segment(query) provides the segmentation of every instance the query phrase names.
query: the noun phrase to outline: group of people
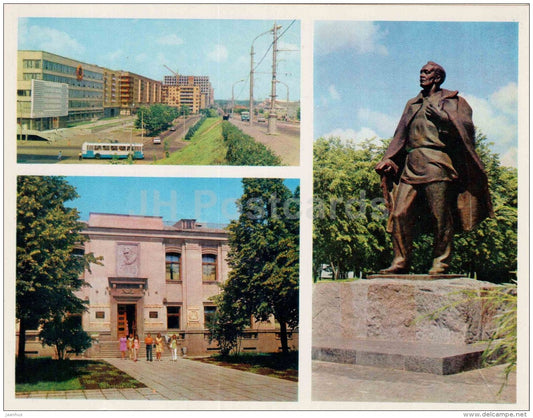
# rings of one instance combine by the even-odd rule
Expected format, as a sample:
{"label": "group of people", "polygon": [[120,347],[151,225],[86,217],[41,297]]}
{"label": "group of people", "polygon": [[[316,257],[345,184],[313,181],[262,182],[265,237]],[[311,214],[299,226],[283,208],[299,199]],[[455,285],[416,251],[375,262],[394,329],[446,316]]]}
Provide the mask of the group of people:
{"label": "group of people", "polygon": [[[144,340],[146,348],[146,361],[153,361],[153,352],[155,346],[155,353],[156,361],[162,361],[162,354],[164,350],[164,346],[168,343],[172,357],[172,361],[178,361],[178,354],[179,342],[177,337],[175,334],[167,341],[159,332],[154,339],[149,332]],[[121,355],[122,360],[126,359],[126,353],[128,353],[129,359],[134,361],[138,361],[138,356],[140,345],[140,341],[138,335],[130,334],[128,337],[125,333],[119,340]]]}

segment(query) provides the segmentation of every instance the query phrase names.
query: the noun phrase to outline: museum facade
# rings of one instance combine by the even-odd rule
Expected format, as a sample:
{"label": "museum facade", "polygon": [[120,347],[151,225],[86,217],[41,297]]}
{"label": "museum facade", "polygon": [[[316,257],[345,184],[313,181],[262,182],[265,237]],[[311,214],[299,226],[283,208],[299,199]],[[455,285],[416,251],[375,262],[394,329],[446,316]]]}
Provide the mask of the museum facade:
{"label": "museum facade", "polygon": [[[137,334],[142,342],[147,333],[154,335],[160,333],[168,338],[175,334],[189,355],[204,355],[219,351],[216,342],[209,342],[209,332],[206,326],[215,313],[215,305],[211,298],[221,291],[220,285],[227,280],[229,269],[226,259],[229,251],[227,231],[219,226],[203,224],[191,219],[184,219],[172,224],[165,223],[161,217],[91,213],[83,233],[90,239],[76,251],[102,256],[101,265],[92,264],[82,277],[90,285],[77,292],[77,296],[86,302],[88,309],[81,317],[82,328],[93,338],[93,346],[85,355],[89,357],[118,355],[118,340],[124,334]],[[258,322],[252,321],[252,326],[245,331],[241,343],[241,350],[246,351],[276,352],[280,350],[279,325],[274,321]],[[43,354],[43,347],[39,344],[37,331],[29,331],[27,346],[28,354]],[[294,332],[289,335],[289,347],[297,349],[298,334]]]}

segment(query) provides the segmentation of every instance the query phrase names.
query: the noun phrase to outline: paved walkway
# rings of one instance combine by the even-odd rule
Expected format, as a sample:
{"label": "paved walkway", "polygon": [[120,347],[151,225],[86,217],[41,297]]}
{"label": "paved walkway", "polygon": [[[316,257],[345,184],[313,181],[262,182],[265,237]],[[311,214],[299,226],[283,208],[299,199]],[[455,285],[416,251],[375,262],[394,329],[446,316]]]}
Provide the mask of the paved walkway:
{"label": "paved walkway", "polygon": [[143,359],[136,362],[118,359],[104,359],[146,385],[148,388],[134,389],[117,389],[87,390],[52,392],[37,392],[16,394],[17,398],[78,399],[141,400],[195,400],[218,401],[298,401],[298,383],[241,371],[185,359],[173,362],[166,358],[162,361],[147,362]]}
{"label": "paved walkway", "polygon": [[450,375],[439,375],[373,367],[317,361],[313,361],[312,400],[317,401],[389,402],[461,403],[516,403],[516,373],[511,374],[509,382],[500,395],[497,394],[503,381],[503,372],[504,366],[497,366]]}

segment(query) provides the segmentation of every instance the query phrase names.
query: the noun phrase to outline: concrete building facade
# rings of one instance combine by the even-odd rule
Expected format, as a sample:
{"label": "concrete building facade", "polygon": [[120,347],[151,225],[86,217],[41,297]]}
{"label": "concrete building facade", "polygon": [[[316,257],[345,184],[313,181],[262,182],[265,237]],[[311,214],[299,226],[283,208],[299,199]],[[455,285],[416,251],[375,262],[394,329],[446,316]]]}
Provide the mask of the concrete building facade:
{"label": "concrete building facade", "polygon": [[162,90],[162,99],[164,103],[170,106],[180,108],[183,106],[187,106],[190,113],[194,114],[198,113],[200,109],[205,108],[205,104],[202,108],[202,103],[206,103],[202,99],[200,92],[200,86],[190,85],[177,86],[175,85],[163,85]]}
{"label": "concrete building facade", "polygon": [[163,102],[161,97],[162,86],[161,82],[157,81],[151,79],[134,73],[121,71],[120,76],[120,113],[123,115],[130,115],[135,113],[140,106],[147,106]]}
{"label": "concrete building facade", "polygon": [[200,93],[202,97],[202,101],[206,104],[202,108],[208,107],[214,104],[214,90],[209,80],[209,76],[199,76],[177,75],[172,76],[164,76],[163,85],[168,86],[174,86],[195,85],[200,87]]}
{"label": "concrete building facade", "polygon": [[[17,55],[17,122],[21,131],[55,129],[66,126],[69,122],[99,118],[103,116],[103,106],[104,76],[102,67],[42,51],[20,50]],[[53,103],[58,105],[53,112],[46,106],[39,107],[36,103],[37,96],[44,103]],[[67,86],[68,95],[65,103],[57,104],[58,100],[65,101],[57,92],[64,88],[60,86]],[[67,109],[66,115],[60,108],[65,105]]]}

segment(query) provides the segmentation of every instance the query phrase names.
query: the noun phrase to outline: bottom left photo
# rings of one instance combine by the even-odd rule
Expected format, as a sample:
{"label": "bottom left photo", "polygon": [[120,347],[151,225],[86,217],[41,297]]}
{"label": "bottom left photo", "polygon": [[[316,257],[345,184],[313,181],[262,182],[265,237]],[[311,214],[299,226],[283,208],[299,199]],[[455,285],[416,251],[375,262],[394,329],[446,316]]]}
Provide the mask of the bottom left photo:
{"label": "bottom left photo", "polygon": [[298,397],[299,251],[300,208],[298,179],[59,176],[18,176],[17,182],[16,277],[15,395],[19,399],[180,400],[297,402]]}

